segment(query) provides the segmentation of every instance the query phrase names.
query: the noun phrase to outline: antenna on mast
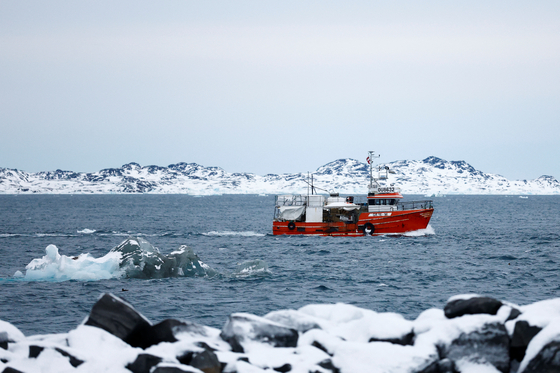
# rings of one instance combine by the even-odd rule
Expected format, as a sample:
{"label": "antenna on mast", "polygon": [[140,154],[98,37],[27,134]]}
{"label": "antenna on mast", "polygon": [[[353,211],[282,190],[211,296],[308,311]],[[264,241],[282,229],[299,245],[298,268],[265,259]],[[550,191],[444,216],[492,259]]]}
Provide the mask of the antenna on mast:
{"label": "antenna on mast", "polygon": [[368,153],[367,162],[369,166],[369,171],[370,181],[369,188],[371,193],[372,191],[374,182],[373,171],[373,167],[374,159],[380,157],[380,155],[375,155],[375,152],[373,151],[369,151]]}
{"label": "antenna on mast", "polygon": [[314,184],[313,174],[311,174],[311,189],[312,195],[315,194],[316,194]]}

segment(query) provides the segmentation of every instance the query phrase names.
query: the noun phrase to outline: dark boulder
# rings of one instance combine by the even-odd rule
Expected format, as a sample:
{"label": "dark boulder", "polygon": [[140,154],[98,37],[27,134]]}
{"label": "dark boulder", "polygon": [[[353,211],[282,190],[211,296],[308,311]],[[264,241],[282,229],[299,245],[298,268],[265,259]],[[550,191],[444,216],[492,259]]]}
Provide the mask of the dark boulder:
{"label": "dark boulder", "polygon": [[106,293],[94,305],[85,323],[87,325],[100,328],[112,334],[128,343],[137,344],[136,340],[137,336],[142,334],[142,332],[150,328],[151,324],[146,318],[139,313],[130,305],[121,299],[111,294]]}
{"label": "dark boulder", "polygon": [[[53,349],[63,356],[68,358],[70,363],[73,367],[77,367],[83,363],[84,361],[77,358],[66,351],[60,348],[57,347]],[[31,358],[36,358],[44,351],[45,347],[34,345],[30,345],[29,348],[29,352],[28,357]]]}
{"label": "dark boulder", "polygon": [[424,367],[419,370],[413,372],[415,373],[441,373],[439,370],[438,361],[435,361]]}
{"label": "dark boulder", "polygon": [[6,350],[8,349],[8,342],[14,342],[10,340],[7,332],[0,332],[0,348],[2,348]]}
{"label": "dark boulder", "polygon": [[500,323],[489,323],[483,325],[480,329],[469,333],[463,333],[449,345],[442,346],[438,346],[439,353],[443,359],[447,358],[454,363],[462,359],[467,359],[474,362],[487,363],[492,365],[501,372],[509,372],[510,364],[509,350],[510,340],[506,329],[504,325]]}
{"label": "dark boulder", "polygon": [[318,341],[314,341],[311,345],[319,349],[328,354],[328,355],[332,357],[333,355],[333,353],[329,352],[328,349],[319,342]]}
{"label": "dark boulder", "polygon": [[153,345],[156,345],[162,342],[168,342],[172,343],[178,341],[177,335],[181,333],[188,333],[192,336],[198,335],[203,337],[207,337],[206,327],[202,325],[186,321],[182,321],[174,319],[166,319],[159,323],[149,327],[139,329],[128,338],[129,344],[134,347],[139,347],[145,349]]}
{"label": "dark boulder", "polygon": [[264,316],[265,319],[275,322],[289,328],[295,329],[300,333],[304,333],[312,329],[321,329],[320,325],[317,322],[314,318],[304,313],[298,311],[292,310],[282,310],[271,312]]}
{"label": "dark boulder", "polygon": [[448,359],[442,359],[437,362],[437,373],[454,373],[458,372],[458,371],[455,364],[452,360]]}
{"label": "dark boulder", "polygon": [[215,353],[205,344],[200,344],[198,345],[205,349],[202,351],[187,352],[176,358],[180,363],[194,367],[206,373],[220,373],[222,369],[222,366]]}
{"label": "dark boulder", "polygon": [[190,369],[186,367],[171,366],[165,365],[167,366],[158,366],[150,373],[191,373],[194,372]]}
{"label": "dark boulder", "polygon": [[327,359],[318,363],[317,365],[325,370],[329,371],[333,373],[340,373],[340,369],[335,366],[333,364],[331,359]]}
{"label": "dark boulder", "polygon": [[388,342],[394,344],[402,345],[405,346],[409,345],[413,345],[414,337],[415,336],[414,332],[411,332],[404,335],[399,338],[384,338],[386,339],[371,338],[370,337],[369,342]]}
{"label": "dark boulder", "polygon": [[70,363],[73,367],[77,367],[83,363],[84,361],[81,360],[70,354],[66,351],[63,350],[59,348],[56,348],[54,349],[62,355],[68,358]]}
{"label": "dark boulder", "polygon": [[292,369],[292,365],[287,363],[283,365],[282,366],[273,368],[273,370],[282,373],[286,373],[291,371]]}
{"label": "dark boulder", "polygon": [[514,307],[513,306],[510,312],[510,315],[508,317],[506,321],[513,320],[515,319],[522,314],[521,311]]}
{"label": "dark boulder", "polygon": [[488,314],[495,315],[503,304],[502,302],[490,297],[474,297],[467,299],[457,299],[449,302],[445,305],[444,310],[445,316],[450,319],[468,314]]}
{"label": "dark boulder", "polygon": [[183,324],[181,321],[173,319],[166,319],[158,324],[138,330],[128,338],[132,347],[139,347],[145,349],[153,345],[156,345],[162,342],[175,342],[177,341],[172,330],[179,325]]}
{"label": "dark boulder", "polygon": [[23,372],[18,370],[10,367],[6,367],[2,372],[3,373],[25,373]]}
{"label": "dark boulder", "polygon": [[150,373],[151,369],[162,361],[160,357],[148,354],[139,354],[135,360],[135,361],[131,363],[126,366],[127,369],[134,373]]}
{"label": "dark boulder", "polygon": [[297,347],[298,333],[295,329],[288,328],[264,318],[248,314],[231,314],[221,332],[220,337],[231,345],[233,352],[244,352],[243,342],[248,341],[252,341],[269,344],[275,347]]}
{"label": "dark boulder", "polygon": [[29,352],[28,357],[31,358],[37,358],[44,349],[44,347],[34,345],[30,345],[29,348]]}
{"label": "dark boulder", "polygon": [[24,340],[25,338],[24,334],[11,324],[7,322],[0,320],[0,348],[7,350],[10,343],[15,343]]}
{"label": "dark boulder", "polygon": [[544,346],[539,352],[528,364],[522,373],[556,373],[560,372],[560,341],[552,341]]}
{"label": "dark boulder", "polygon": [[516,322],[513,333],[511,339],[510,353],[510,357],[518,361],[522,361],[525,355],[525,352],[529,343],[535,335],[539,333],[543,329],[536,326],[531,326],[527,321],[521,320]]}
{"label": "dark boulder", "polygon": [[435,361],[433,362],[416,373],[458,373],[455,363],[451,360],[446,358],[441,360]]}

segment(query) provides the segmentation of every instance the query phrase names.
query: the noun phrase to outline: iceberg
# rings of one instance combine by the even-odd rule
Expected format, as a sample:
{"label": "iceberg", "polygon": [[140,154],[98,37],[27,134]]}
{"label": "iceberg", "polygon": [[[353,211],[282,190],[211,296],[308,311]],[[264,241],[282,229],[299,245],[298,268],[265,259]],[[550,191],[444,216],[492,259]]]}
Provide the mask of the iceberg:
{"label": "iceberg", "polygon": [[60,254],[58,248],[54,245],[50,245],[45,249],[46,255],[41,258],[34,259],[26,266],[25,274],[18,270],[14,275],[15,278],[30,281],[65,281],[69,280],[94,281],[115,278],[127,278],[154,279],[172,277],[196,277],[213,276],[218,273],[209,266],[202,262],[189,246],[183,245],[176,250],[167,255],[161,254],[159,250],[142,237],[129,237],[102,257],[96,258],[87,253],[72,257]]}

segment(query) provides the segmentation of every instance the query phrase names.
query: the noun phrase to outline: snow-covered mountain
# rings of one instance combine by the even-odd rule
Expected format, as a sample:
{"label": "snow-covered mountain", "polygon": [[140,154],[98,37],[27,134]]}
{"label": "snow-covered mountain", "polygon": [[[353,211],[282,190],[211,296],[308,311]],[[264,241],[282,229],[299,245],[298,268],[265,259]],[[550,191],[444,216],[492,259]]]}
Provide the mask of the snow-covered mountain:
{"label": "snow-covered mountain", "polygon": [[[14,169],[0,168],[0,194],[30,194],[34,193],[57,194],[147,193],[204,195],[227,194],[276,194],[307,193],[306,173],[257,175],[250,173],[230,173],[218,167],[206,167],[193,163],[176,163],[167,167],[153,166],[143,167],[136,163],[128,163],[119,168],[104,169],[94,173],[83,173],[59,170],[46,172],[30,173]],[[560,194],[560,182],[553,177],[545,175],[533,180],[519,180],[511,181],[499,175],[485,173],[475,169],[464,161],[448,161],[432,156],[420,161],[398,161],[378,165],[396,171],[396,175],[391,175],[390,181],[400,186],[403,194]],[[368,165],[353,159],[339,159],[318,168],[313,174],[315,186],[326,190],[349,194],[367,194],[368,176]]]}

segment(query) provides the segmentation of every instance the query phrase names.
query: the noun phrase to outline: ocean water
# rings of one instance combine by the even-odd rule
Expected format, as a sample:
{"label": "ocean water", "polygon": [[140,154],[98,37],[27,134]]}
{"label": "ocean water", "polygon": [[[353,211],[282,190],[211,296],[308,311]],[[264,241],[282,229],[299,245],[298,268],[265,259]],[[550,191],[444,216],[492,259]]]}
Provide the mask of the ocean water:
{"label": "ocean water", "polygon": [[[199,197],[180,195],[0,195],[0,319],[12,323],[27,335],[69,331],[82,322],[99,296],[107,291],[123,297],[154,323],[167,318],[178,318],[220,328],[232,312],[247,312],[260,315],[279,309],[296,309],[307,304],[342,302],[381,312],[397,312],[411,320],[424,310],[433,307],[442,308],[450,296],[465,293],[478,293],[521,305],[560,296],[560,196],[451,196],[434,198],[435,211],[428,231],[413,235],[344,238],[340,237],[291,237],[271,235],[274,196],[237,195]],[[142,237],[167,255],[184,244],[190,246],[202,261],[216,271],[214,276],[154,279],[116,278],[85,281],[55,281],[47,276],[42,281],[31,281],[13,276],[18,271],[25,273],[25,268],[33,259],[42,258],[48,245],[56,245],[61,255],[74,256],[85,253],[97,258],[102,257],[130,236]]]}

